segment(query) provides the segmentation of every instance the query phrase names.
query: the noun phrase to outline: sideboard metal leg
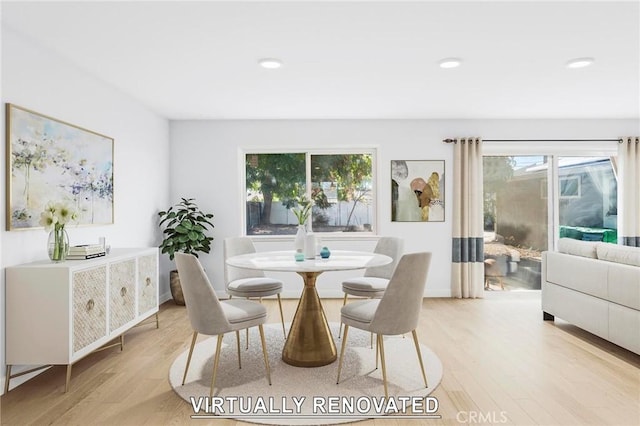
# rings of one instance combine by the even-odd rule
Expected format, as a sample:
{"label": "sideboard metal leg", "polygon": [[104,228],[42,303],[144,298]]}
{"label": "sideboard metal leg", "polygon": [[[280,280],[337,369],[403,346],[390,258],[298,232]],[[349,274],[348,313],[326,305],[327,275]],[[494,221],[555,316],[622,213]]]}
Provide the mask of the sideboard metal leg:
{"label": "sideboard metal leg", "polygon": [[11,365],[7,365],[6,370],[5,387],[4,392],[6,395],[9,391],[9,386],[11,375]]}
{"label": "sideboard metal leg", "polygon": [[555,316],[543,311],[543,320],[546,321],[554,321]]}
{"label": "sideboard metal leg", "polygon": [[66,379],[65,387],[65,391],[63,392],[67,393],[69,389],[70,379],[71,378],[72,364],[67,364]]}

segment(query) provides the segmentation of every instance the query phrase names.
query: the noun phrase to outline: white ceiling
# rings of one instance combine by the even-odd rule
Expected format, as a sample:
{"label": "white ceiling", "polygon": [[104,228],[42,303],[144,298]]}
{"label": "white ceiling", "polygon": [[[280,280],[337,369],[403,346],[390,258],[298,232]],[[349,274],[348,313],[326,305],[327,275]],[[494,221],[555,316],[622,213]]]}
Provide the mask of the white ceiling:
{"label": "white ceiling", "polygon": [[[2,23],[54,51],[170,119],[445,118],[640,118],[640,9],[638,1],[616,2],[495,2],[425,1],[403,2],[223,2],[211,1],[189,2],[2,2]],[[564,67],[568,59],[587,56],[597,59],[592,67],[572,70]],[[463,58],[463,67],[446,71],[436,66],[440,59],[451,56]],[[279,57],[285,64],[278,70],[261,69],[256,62],[262,57]]]}

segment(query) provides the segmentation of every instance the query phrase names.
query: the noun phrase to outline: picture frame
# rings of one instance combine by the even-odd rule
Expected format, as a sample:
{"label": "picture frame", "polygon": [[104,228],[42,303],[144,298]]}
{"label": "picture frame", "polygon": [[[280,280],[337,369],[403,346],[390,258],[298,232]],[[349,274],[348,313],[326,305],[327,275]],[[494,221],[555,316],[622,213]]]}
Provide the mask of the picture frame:
{"label": "picture frame", "polygon": [[39,223],[41,214],[48,203],[72,202],[78,212],[77,225],[103,225],[112,224],[114,220],[113,195],[113,173],[114,139],[109,137],[39,113],[7,102],[6,107],[6,226],[9,231],[42,228]]}
{"label": "picture frame", "polygon": [[391,160],[391,222],[443,222],[445,218],[445,160]]}

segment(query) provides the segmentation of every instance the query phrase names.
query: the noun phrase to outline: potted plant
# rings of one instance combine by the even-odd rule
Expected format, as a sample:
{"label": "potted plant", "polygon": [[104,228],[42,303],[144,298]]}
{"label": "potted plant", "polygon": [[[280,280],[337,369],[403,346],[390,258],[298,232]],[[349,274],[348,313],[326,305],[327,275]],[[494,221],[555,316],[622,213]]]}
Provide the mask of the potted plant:
{"label": "potted plant", "polygon": [[[210,253],[212,238],[206,233],[215,227],[211,221],[213,214],[202,212],[192,198],[182,198],[180,202],[166,210],[158,213],[160,218],[159,227],[164,227],[162,244],[160,245],[161,253],[166,254],[173,260],[176,252],[188,253],[198,257],[198,252]],[[177,305],[185,305],[177,270],[173,270],[170,274],[170,285],[172,296]]]}

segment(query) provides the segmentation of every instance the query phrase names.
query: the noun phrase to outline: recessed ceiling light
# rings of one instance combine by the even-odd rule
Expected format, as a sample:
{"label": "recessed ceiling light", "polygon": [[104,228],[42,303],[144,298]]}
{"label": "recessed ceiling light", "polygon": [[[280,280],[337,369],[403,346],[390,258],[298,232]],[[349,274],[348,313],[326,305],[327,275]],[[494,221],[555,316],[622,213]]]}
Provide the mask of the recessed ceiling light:
{"label": "recessed ceiling light", "polygon": [[566,67],[575,69],[576,68],[581,68],[589,66],[594,63],[594,58],[586,57],[582,57],[584,58],[576,58],[571,60],[566,63]]}
{"label": "recessed ceiling light", "polygon": [[457,58],[447,58],[440,60],[438,63],[441,68],[455,68],[460,66],[462,61],[461,59]]}
{"label": "recessed ceiling light", "polygon": [[282,65],[282,61],[278,59],[274,58],[263,58],[258,61],[258,62],[263,68],[270,69],[276,69],[281,67]]}

